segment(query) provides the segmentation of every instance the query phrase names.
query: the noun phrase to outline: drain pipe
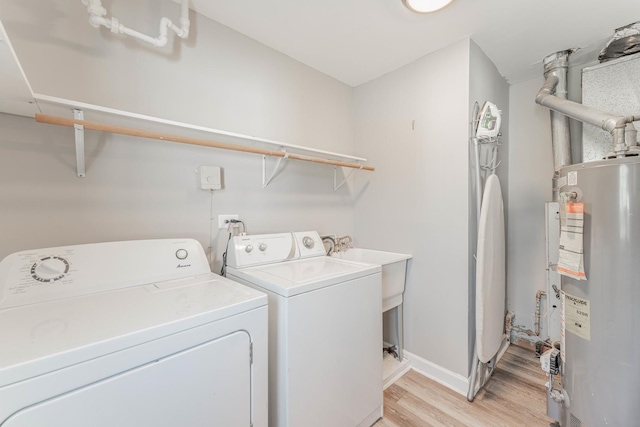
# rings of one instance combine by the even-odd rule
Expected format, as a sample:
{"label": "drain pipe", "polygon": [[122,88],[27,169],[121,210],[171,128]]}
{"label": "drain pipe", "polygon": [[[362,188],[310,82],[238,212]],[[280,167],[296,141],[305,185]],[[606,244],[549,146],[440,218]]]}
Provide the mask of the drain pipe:
{"label": "drain pipe", "polygon": [[95,28],[102,26],[108,28],[111,32],[124,34],[154,45],[158,47],[162,47],[166,45],[168,40],[168,29],[174,31],[178,37],[185,39],[188,37],[190,24],[189,17],[189,4],[188,0],[182,0],[181,7],[181,16],[180,21],[181,27],[176,26],[170,19],[165,17],[161,18],[158,37],[153,37],[139,32],[123,25],[114,17],[106,18],[107,11],[102,5],[101,0],[81,0],[82,4],[86,6],[89,14],[89,22]]}

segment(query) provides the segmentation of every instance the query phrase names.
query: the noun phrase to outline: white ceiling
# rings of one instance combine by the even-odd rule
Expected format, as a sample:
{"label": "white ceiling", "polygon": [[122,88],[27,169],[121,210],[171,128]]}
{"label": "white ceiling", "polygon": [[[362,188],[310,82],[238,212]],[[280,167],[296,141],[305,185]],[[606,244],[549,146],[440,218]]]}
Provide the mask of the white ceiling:
{"label": "white ceiling", "polygon": [[471,37],[493,61],[502,75],[511,83],[527,80],[541,74],[541,61],[547,54],[574,47],[599,47],[602,40],[610,38],[616,28],[640,20],[640,0],[455,0],[451,5],[436,13],[422,15],[411,13],[399,0],[190,0],[194,10],[326,74],[352,86],[357,86],[464,38]]}

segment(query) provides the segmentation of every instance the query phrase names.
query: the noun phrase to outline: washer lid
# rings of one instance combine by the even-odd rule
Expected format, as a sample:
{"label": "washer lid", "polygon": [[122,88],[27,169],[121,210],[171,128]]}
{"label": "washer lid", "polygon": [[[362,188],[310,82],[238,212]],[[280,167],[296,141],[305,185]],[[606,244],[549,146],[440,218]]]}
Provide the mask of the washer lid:
{"label": "washer lid", "polygon": [[212,273],[189,278],[155,283],[70,298],[27,305],[0,310],[0,342],[2,346],[0,353],[0,387],[172,334],[267,305],[267,295]]}
{"label": "washer lid", "polygon": [[323,256],[261,266],[251,267],[243,269],[228,269],[228,277],[235,277],[250,282],[284,297],[288,297],[322,288],[377,273],[381,273],[381,266],[341,260],[334,258]]}

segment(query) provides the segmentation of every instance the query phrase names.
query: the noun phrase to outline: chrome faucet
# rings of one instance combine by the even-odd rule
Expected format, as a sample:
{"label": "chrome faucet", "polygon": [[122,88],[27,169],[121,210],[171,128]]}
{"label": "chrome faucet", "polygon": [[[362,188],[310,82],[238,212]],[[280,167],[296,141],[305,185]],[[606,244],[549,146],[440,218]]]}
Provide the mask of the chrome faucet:
{"label": "chrome faucet", "polygon": [[334,235],[326,235],[321,237],[323,242],[330,242],[330,247],[327,251],[327,255],[331,255],[332,253],[345,252],[350,248],[353,248],[353,240],[350,235],[346,235],[341,237],[337,237]]}

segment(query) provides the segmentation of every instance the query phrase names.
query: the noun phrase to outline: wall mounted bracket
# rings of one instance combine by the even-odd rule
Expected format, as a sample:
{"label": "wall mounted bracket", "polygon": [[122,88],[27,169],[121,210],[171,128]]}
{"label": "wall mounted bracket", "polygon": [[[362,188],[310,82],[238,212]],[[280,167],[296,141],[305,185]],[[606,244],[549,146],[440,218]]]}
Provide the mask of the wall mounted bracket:
{"label": "wall mounted bracket", "polygon": [[263,188],[266,188],[272,180],[276,175],[281,165],[283,160],[289,159],[289,154],[284,147],[280,147],[279,150],[285,153],[283,157],[278,158],[274,169],[269,177],[267,178],[266,166],[266,162],[267,156],[265,155],[262,156],[262,169],[263,173],[262,176],[262,180]]}
{"label": "wall mounted bracket", "polygon": [[345,176],[343,180],[338,184],[337,181],[337,166],[334,166],[334,178],[333,191],[335,192],[342,187],[356,170],[361,170],[363,169],[363,165],[359,165],[359,168],[355,169],[355,168],[350,170]]}
{"label": "wall mounted bracket", "polygon": [[[79,178],[83,178],[86,176],[85,165],[85,152],[84,129],[84,125],[74,124],[75,134],[75,145],[77,168],[77,175]],[[79,120],[84,120],[83,110],[77,109],[73,109],[74,119]]]}

